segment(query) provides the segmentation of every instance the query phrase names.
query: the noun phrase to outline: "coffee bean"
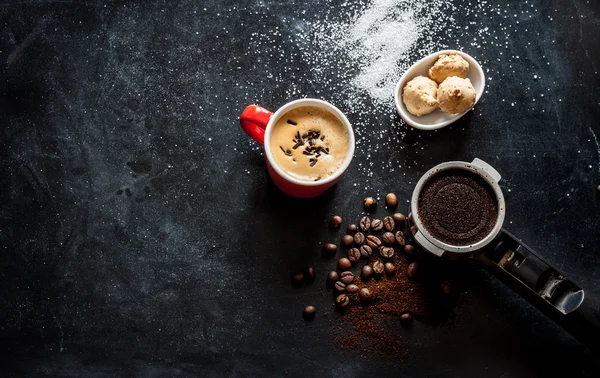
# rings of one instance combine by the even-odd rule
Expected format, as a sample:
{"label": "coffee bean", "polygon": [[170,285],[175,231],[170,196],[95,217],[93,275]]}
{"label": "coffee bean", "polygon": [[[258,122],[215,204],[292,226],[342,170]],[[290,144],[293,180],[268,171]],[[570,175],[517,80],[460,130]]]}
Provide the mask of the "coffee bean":
{"label": "coffee bean", "polygon": [[368,288],[361,288],[359,292],[359,296],[362,302],[363,301],[368,301],[372,299],[371,293]]}
{"label": "coffee bean", "polygon": [[367,258],[371,256],[372,254],[372,249],[370,246],[366,245],[362,245],[360,248],[360,252],[362,257]]}
{"label": "coffee bean", "polygon": [[379,260],[374,261],[372,267],[374,273],[377,275],[379,275],[383,274],[385,268],[383,262]]}
{"label": "coffee bean", "polygon": [[599,184],[597,188],[598,194],[600,194],[600,186]]}
{"label": "coffee bean", "polygon": [[357,245],[362,245],[364,242],[365,241],[365,237],[363,233],[359,232],[357,232],[354,236],[354,243]]}
{"label": "coffee bean", "polygon": [[336,215],[331,218],[329,223],[330,227],[335,229],[339,227],[340,226],[342,222],[342,218],[341,217]]}
{"label": "coffee bean", "polygon": [[316,274],[314,266],[307,266],[305,270],[305,281],[309,282],[309,283],[314,281]]}
{"label": "coffee bean", "polygon": [[414,225],[412,226],[410,226],[410,231],[412,235],[415,235],[417,231],[417,227]]}
{"label": "coffee bean", "polygon": [[304,275],[302,273],[298,273],[298,274],[293,275],[292,280],[295,285],[300,285],[302,282],[304,278]]}
{"label": "coffee bean", "polygon": [[336,281],[334,285],[335,290],[339,292],[344,292],[346,288],[346,285],[341,281]]}
{"label": "coffee bean", "polygon": [[355,277],[354,278],[354,274],[350,271],[345,271],[340,274],[340,280],[345,284],[349,284],[353,282]]}
{"label": "coffee bean", "polygon": [[337,296],[336,301],[336,305],[343,308],[344,307],[346,307],[349,303],[350,302],[349,297],[345,294],[341,294]]}
{"label": "coffee bean", "polygon": [[409,222],[411,222],[412,224],[413,220],[412,212],[410,212],[408,216],[408,218]]}
{"label": "coffee bean", "polygon": [[368,235],[366,238],[367,243],[369,247],[371,247],[372,250],[375,250],[381,246],[382,244],[381,240],[376,236],[374,235]]}
{"label": "coffee bean", "polygon": [[371,221],[369,217],[367,216],[363,216],[365,217],[362,217],[359,223],[360,229],[364,232],[368,231],[370,229],[371,225]]}
{"label": "coffee bean", "polygon": [[389,246],[393,245],[395,243],[396,239],[393,233],[389,232],[385,232],[382,236],[381,240],[382,240],[383,243]]}
{"label": "coffee bean", "polygon": [[409,313],[406,312],[402,314],[400,318],[401,321],[406,324],[410,323],[412,320],[412,315]]}
{"label": "coffee bean", "polygon": [[338,280],[339,276],[337,272],[335,271],[330,271],[328,274],[328,281],[332,284],[336,282]]}
{"label": "coffee bean", "polygon": [[383,228],[383,223],[381,220],[377,219],[373,219],[371,222],[371,231],[374,232],[378,232],[382,230]]}
{"label": "coffee bean", "polygon": [[395,235],[395,239],[396,241],[400,247],[404,247],[406,245],[406,241],[404,235],[405,234],[401,231],[397,231]]}
{"label": "coffee bean", "polygon": [[395,253],[395,251],[392,247],[382,246],[380,249],[380,255],[385,258],[389,258],[388,259],[393,257]]}
{"label": "coffee bean", "polygon": [[396,208],[398,203],[396,195],[393,193],[388,193],[385,198],[387,207],[390,209],[394,209]]}
{"label": "coffee bean", "polygon": [[406,273],[409,278],[414,278],[417,276],[418,272],[418,263],[414,262],[413,262],[411,263],[410,263],[407,269],[407,273]]}
{"label": "coffee bean", "polygon": [[335,244],[331,243],[328,243],[323,246],[323,250],[325,253],[330,255],[335,254],[336,250],[337,252],[337,247]]}
{"label": "coffee bean", "polygon": [[347,251],[348,260],[349,260],[353,263],[354,263],[360,260],[361,256],[360,252],[358,248],[352,248]]}
{"label": "coffee bean", "polygon": [[306,306],[303,312],[303,316],[305,320],[312,320],[315,316],[315,314],[316,310],[314,306]]}
{"label": "coffee bean", "polygon": [[384,227],[386,230],[392,232],[395,227],[395,223],[394,219],[390,216],[386,216],[383,220]]}
{"label": "coffee bean", "polygon": [[352,294],[358,291],[359,289],[360,288],[356,285],[354,284],[348,284],[346,288],[346,292]]}
{"label": "coffee bean", "polygon": [[350,224],[347,228],[346,232],[348,233],[346,234],[352,235],[356,234],[356,233],[358,230],[358,226],[355,224]]}
{"label": "coffee bean", "polygon": [[354,243],[354,239],[352,235],[344,235],[341,240],[341,244],[344,248],[348,248],[352,247],[353,243]]}
{"label": "coffee bean", "polygon": [[441,287],[442,291],[446,294],[450,294],[452,290],[451,283],[448,281],[444,281],[442,282],[441,283]]}
{"label": "coffee bean", "polygon": [[377,204],[377,202],[375,198],[371,197],[368,197],[364,199],[363,204],[366,209],[371,210],[376,208]]}
{"label": "coffee bean", "polygon": [[404,253],[405,253],[410,256],[412,256],[413,255],[415,251],[415,247],[413,245],[407,244],[404,247]]}
{"label": "coffee bean", "polygon": [[370,265],[366,265],[362,267],[361,272],[362,279],[365,281],[369,280],[372,277],[373,273],[373,269]]}
{"label": "coffee bean", "polygon": [[395,275],[396,271],[396,268],[394,264],[390,262],[386,262],[384,266],[385,273],[389,276],[391,276]]}
{"label": "coffee bean", "polygon": [[392,217],[396,223],[400,226],[405,222],[406,218],[402,213],[394,213]]}
{"label": "coffee bean", "polygon": [[352,264],[349,259],[343,257],[338,260],[338,268],[341,270],[348,270],[350,267],[351,269]]}

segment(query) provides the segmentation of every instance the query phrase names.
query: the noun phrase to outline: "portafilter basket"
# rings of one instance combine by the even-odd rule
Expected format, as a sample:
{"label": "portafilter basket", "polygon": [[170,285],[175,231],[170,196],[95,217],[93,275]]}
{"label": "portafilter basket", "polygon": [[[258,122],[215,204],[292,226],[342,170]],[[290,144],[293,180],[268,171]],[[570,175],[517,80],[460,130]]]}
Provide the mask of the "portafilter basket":
{"label": "portafilter basket", "polygon": [[[564,273],[555,268],[509,232],[502,228],[506,211],[505,201],[499,183],[501,176],[493,167],[482,160],[476,158],[471,162],[452,161],[437,165],[424,174],[418,182],[413,192],[409,220],[410,231],[414,241],[426,252],[443,259],[454,260],[461,258],[472,258],[482,264],[488,271],[531,303],[596,353],[600,353],[600,300],[567,277]],[[424,185],[431,179],[442,172],[465,170],[478,176],[486,182],[495,195],[498,213],[494,227],[484,238],[472,244],[462,246],[448,244],[434,237],[423,224],[419,212],[419,198]]]}
{"label": "portafilter basket", "polygon": [[[442,163],[431,169],[421,177],[414,190],[411,201],[412,216],[411,217],[411,232],[415,240],[422,248],[435,255],[447,259],[456,259],[480,250],[491,243],[501,231],[505,215],[505,206],[504,197],[498,183],[501,178],[500,174],[492,167],[484,161],[476,158],[471,163],[456,161]],[[498,212],[494,227],[490,233],[481,240],[472,244],[461,246],[450,245],[435,238],[423,225],[419,213],[419,199],[424,185],[432,178],[442,173],[456,170],[462,170],[474,173],[480,177],[488,184],[495,194]]]}

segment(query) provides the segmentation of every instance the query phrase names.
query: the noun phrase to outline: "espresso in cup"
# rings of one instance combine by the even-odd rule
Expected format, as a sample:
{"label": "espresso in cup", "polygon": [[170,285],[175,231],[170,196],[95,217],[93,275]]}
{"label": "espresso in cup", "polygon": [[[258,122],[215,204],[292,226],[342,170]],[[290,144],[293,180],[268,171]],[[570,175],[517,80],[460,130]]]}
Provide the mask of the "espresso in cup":
{"label": "espresso in cup", "polygon": [[281,116],[273,127],[270,138],[270,148],[275,164],[288,175],[298,180],[305,181],[318,181],[333,175],[343,164],[349,152],[350,138],[347,128],[334,114],[322,108],[311,106],[302,106],[291,110]]}
{"label": "espresso in cup", "polygon": [[479,176],[469,171],[458,169],[445,171],[431,177],[424,185],[418,199],[418,213],[424,228],[435,238],[444,243],[455,246],[463,246],[473,244],[482,240],[493,230],[498,218],[498,202],[493,190],[488,183]]}

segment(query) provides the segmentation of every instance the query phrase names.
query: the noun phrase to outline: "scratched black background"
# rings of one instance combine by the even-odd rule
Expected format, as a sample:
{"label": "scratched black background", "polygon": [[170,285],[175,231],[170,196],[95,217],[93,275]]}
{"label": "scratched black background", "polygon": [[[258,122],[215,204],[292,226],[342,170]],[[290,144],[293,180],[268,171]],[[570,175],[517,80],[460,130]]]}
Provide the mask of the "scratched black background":
{"label": "scratched black background", "polygon": [[[600,19],[597,1],[533,1],[510,4],[519,16],[524,9],[535,8],[510,37],[510,49],[489,44],[477,50],[469,33],[458,33],[458,40],[440,37],[440,47],[461,47],[478,58],[493,77],[478,108],[451,127],[430,134],[405,129],[391,109],[376,108],[367,118],[374,125],[396,124],[385,131],[400,142],[370,152],[360,145],[348,173],[332,191],[315,200],[295,201],[278,192],[268,180],[260,151],[239,129],[237,117],[245,105],[254,101],[273,109],[299,96],[339,99],[340,93],[323,87],[305,59],[293,60],[293,67],[305,72],[297,95],[286,92],[284,83],[267,80],[265,71],[284,77],[284,67],[274,58],[249,49],[251,33],[268,34],[277,27],[281,34],[274,41],[282,50],[297,54],[293,31],[280,16],[318,20],[324,9],[338,9],[342,1],[275,2],[185,1],[7,1],[0,4],[0,368],[4,376],[283,376],[485,376],[526,377],[548,375],[564,369],[572,376],[598,376],[593,357],[576,341],[486,273],[467,269],[457,282],[461,294],[450,320],[437,327],[416,323],[403,337],[411,360],[392,368],[385,357],[358,358],[355,352],[338,350],[332,343],[332,300],[322,281],[335,262],[320,258],[319,242],[336,238],[325,227],[329,215],[339,212],[346,220],[359,217],[362,197],[395,191],[404,205],[420,175],[439,162],[479,157],[494,165],[501,174],[508,211],[505,226],[589,291],[600,295],[600,199],[595,190],[600,181],[600,85]],[[478,17],[490,25],[489,39],[511,22],[493,12],[471,17],[455,12],[456,25],[466,25]],[[289,274],[310,262],[317,264],[317,281],[311,286],[292,288]],[[316,305],[318,317],[309,324],[300,318],[306,304]],[[376,168],[378,162],[403,161],[400,169]],[[364,113],[344,108],[350,120],[365,119]],[[361,168],[375,161],[372,177]],[[459,8],[469,8],[469,2],[454,1]],[[508,52],[521,57],[507,63]],[[363,132],[366,147],[371,135]]]}

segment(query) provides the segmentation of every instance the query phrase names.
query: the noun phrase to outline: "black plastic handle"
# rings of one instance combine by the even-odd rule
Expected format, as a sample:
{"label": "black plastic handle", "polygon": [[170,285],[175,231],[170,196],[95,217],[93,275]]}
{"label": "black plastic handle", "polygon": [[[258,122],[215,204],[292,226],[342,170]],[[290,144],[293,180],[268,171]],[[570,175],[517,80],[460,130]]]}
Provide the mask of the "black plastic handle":
{"label": "black plastic handle", "polygon": [[535,306],[596,353],[600,353],[600,300],[593,296],[545,261],[532,250],[521,242],[506,230],[502,230],[499,235],[489,248],[478,254],[474,258],[484,264],[487,270]]}

